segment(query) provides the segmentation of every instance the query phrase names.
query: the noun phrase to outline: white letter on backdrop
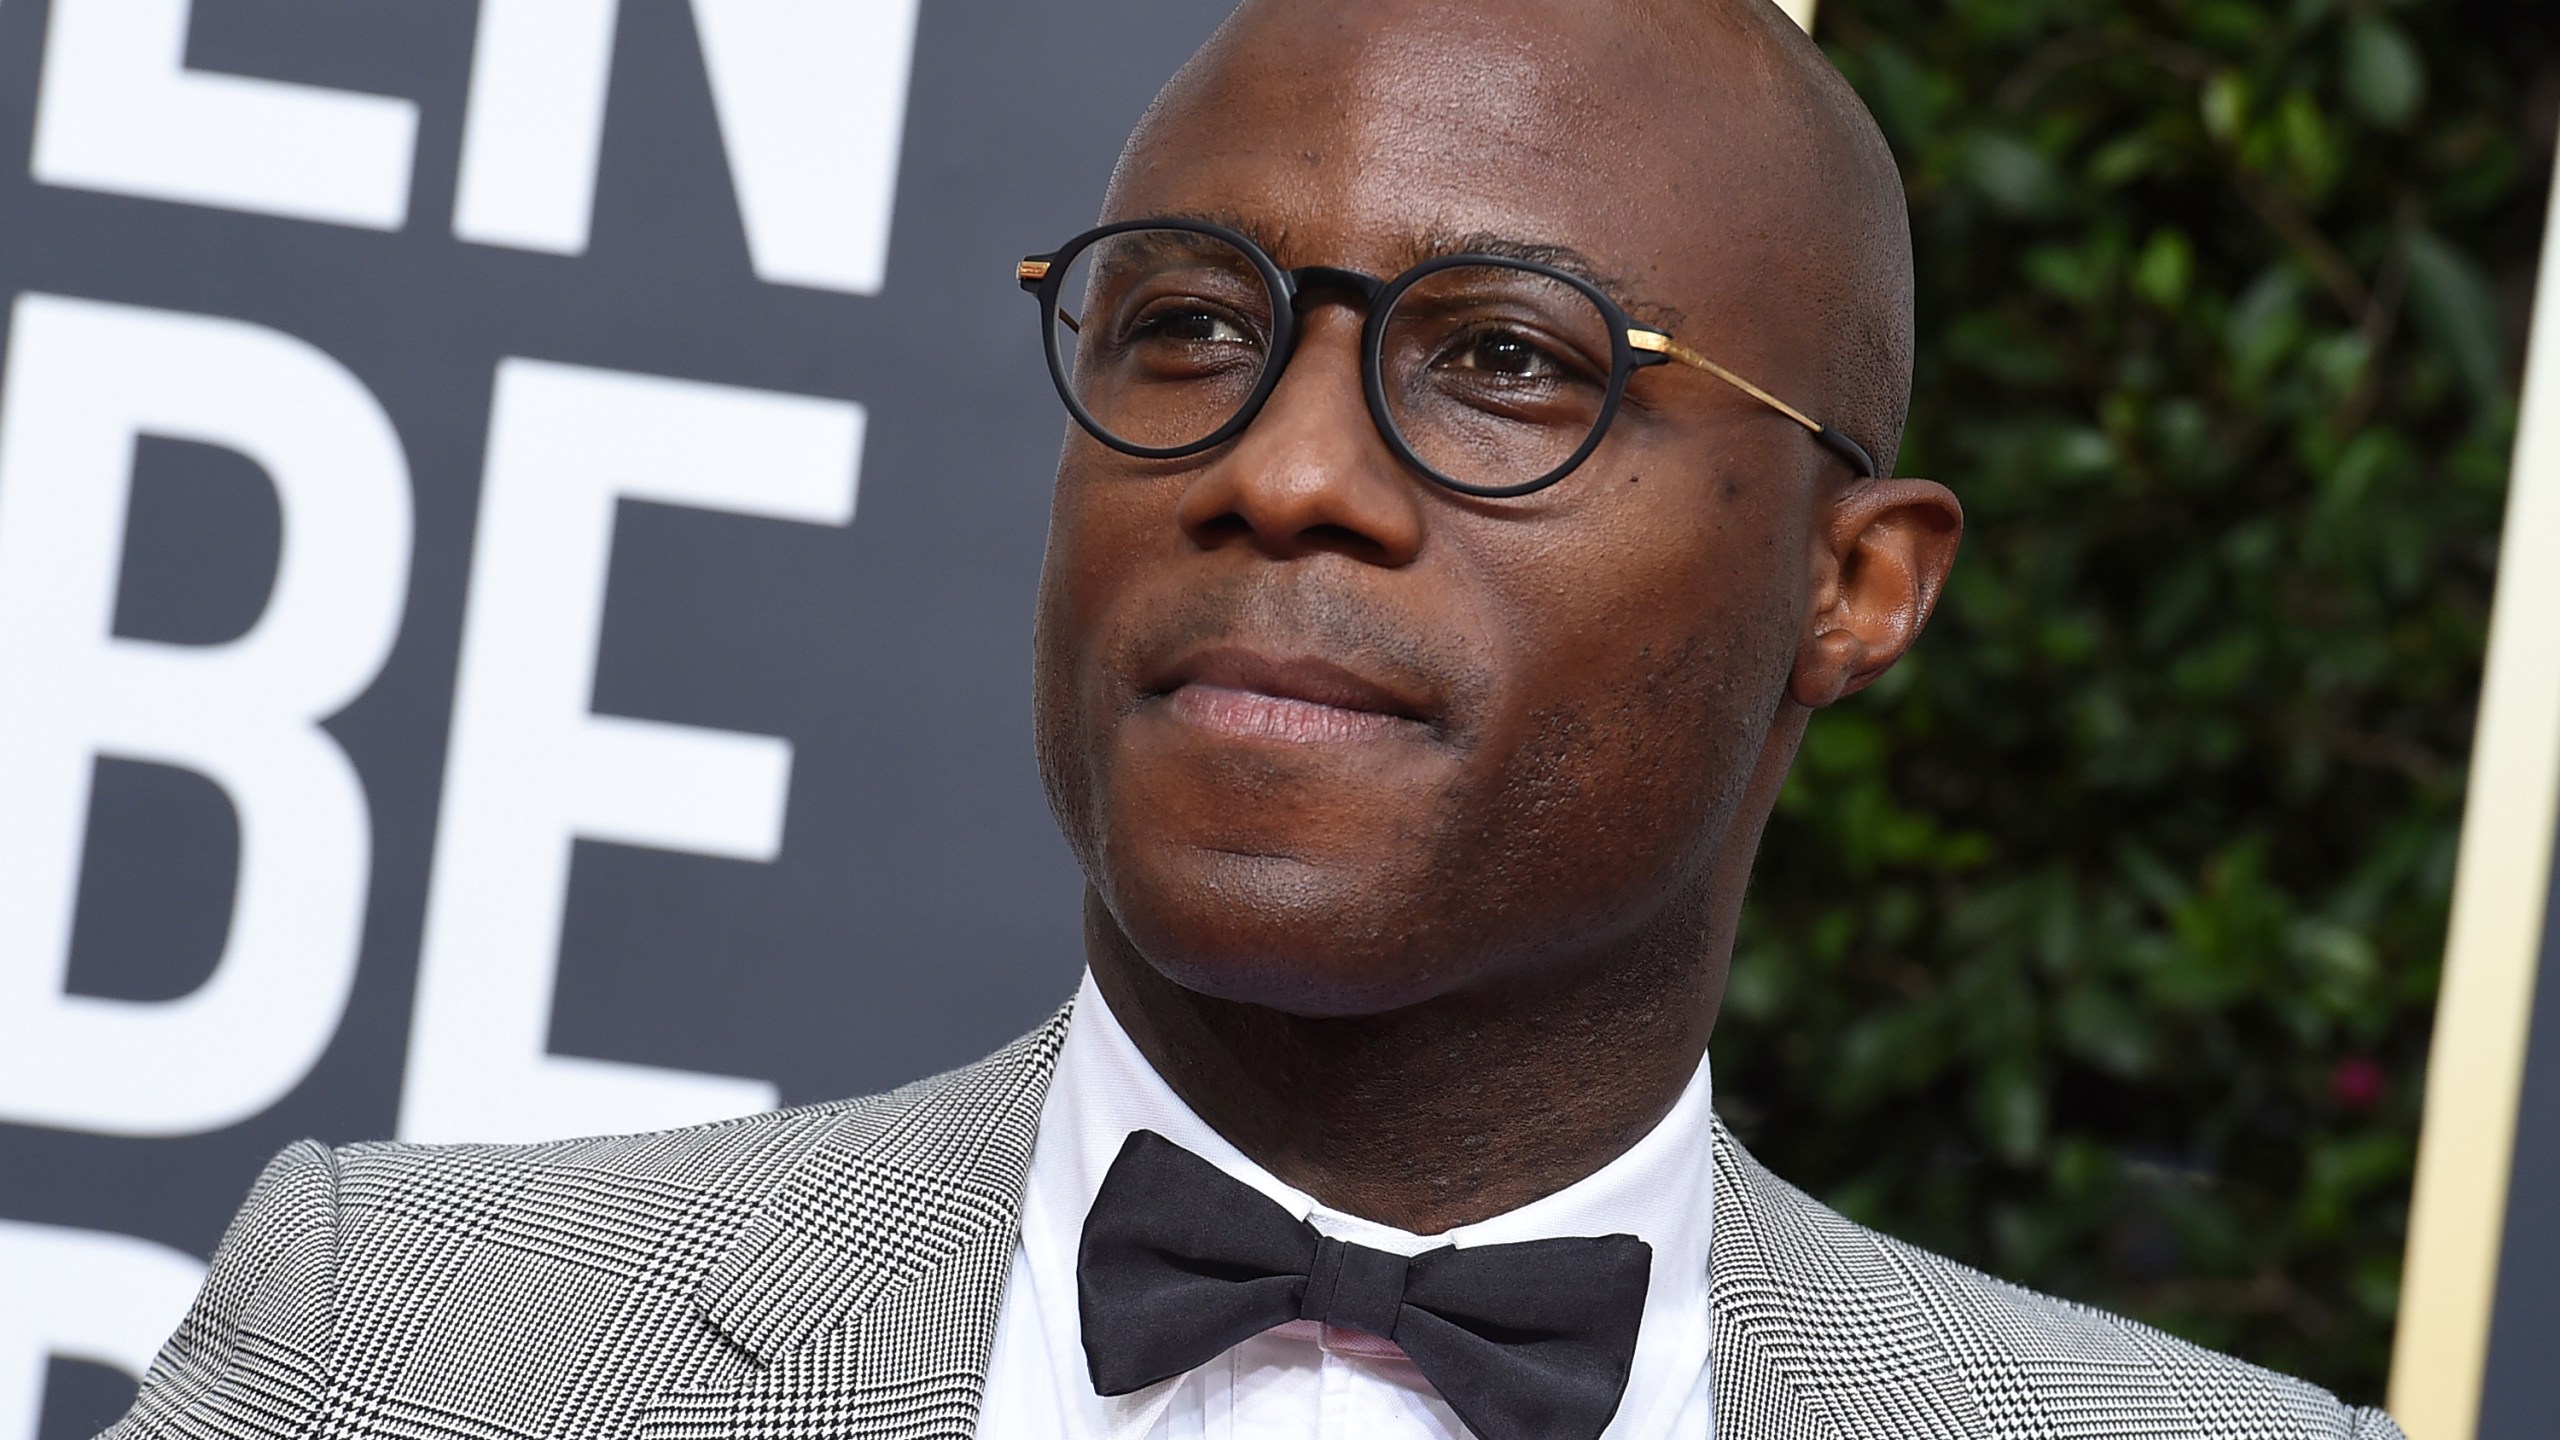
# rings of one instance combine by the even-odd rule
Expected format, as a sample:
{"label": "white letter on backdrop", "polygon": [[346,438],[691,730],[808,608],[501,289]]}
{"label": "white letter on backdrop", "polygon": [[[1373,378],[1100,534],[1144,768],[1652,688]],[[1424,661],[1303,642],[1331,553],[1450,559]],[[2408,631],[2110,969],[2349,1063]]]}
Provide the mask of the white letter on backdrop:
{"label": "white letter on backdrop", "polygon": [[762,280],[858,294],[875,294],[883,286],[917,14],[917,0],[694,0],[692,7],[754,269]]}
{"label": "white letter on backdrop", "polygon": [[157,1243],[118,1234],[0,1221],[0,1440],[36,1440],[47,1359],[55,1356],[109,1366],[140,1379],[165,1339],[178,1327],[204,1280],[207,1268],[193,1257]]}
{"label": "white letter on backdrop", "polygon": [[30,173],[47,184],[384,230],[401,229],[407,210],[418,107],[409,100],[185,68],[184,59],[191,7],[189,0],[59,0],[53,5],[34,130]]}
{"label": "white letter on backdrop", "polygon": [[587,248],[619,0],[481,0],[453,221],[454,234],[467,241],[567,255],[581,255]]}
{"label": "white letter on backdrop", "polygon": [[785,740],[589,713],[617,501],[620,497],[833,526],[852,519],[864,411],[844,402],[508,358],[498,369],[399,1131],[408,1140],[518,1140],[695,1123],[771,1106],[776,1092],[764,1082],[547,1053],[557,956],[575,838],[767,862],[780,849],[791,756]]}
{"label": "white letter on backdrop", "polygon": [[[307,342],[245,322],[32,294],[16,302],[0,412],[0,773],[0,1119],[135,1136],[188,1134],[227,1126],[264,1110],[300,1082],[334,1033],[357,967],[372,848],[366,796],[348,758],[318,724],[365,689],[392,648],[405,600],[413,518],[405,457],[391,423],[361,381]],[[238,815],[240,848],[232,922],[218,965],[200,989],[173,1001],[146,1003],[64,994],[93,757],[104,754],[186,768],[216,781]],[[282,542],[271,597],[249,632],[219,645],[173,645],[112,636],[134,439],[144,433],[239,451],[263,469],[281,504]]]}

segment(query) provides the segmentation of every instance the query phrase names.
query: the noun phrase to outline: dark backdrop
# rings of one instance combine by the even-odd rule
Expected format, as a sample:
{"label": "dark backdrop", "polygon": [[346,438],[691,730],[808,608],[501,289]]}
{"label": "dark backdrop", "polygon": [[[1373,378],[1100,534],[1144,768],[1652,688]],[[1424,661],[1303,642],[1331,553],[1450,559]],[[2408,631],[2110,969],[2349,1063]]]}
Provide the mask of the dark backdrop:
{"label": "dark backdrop", "polygon": [[[587,251],[574,257],[458,240],[452,221],[476,28],[469,2],[350,6],[334,0],[197,0],[185,35],[188,67],[413,99],[417,135],[404,224],[389,230],[36,182],[25,163],[0,164],[0,297],[29,292],[251,321],[317,347],[353,373],[395,425],[415,497],[412,567],[388,661],[326,728],[360,774],[372,841],[354,990],[309,1074],[249,1119],[191,1133],[116,1136],[0,1112],[0,1221],[132,1235],[202,1257],[263,1160],[295,1137],[382,1138],[397,1128],[497,365],[510,356],[857,402],[865,410],[856,519],[837,527],[625,499],[613,537],[591,703],[596,712],[785,738],[792,747],[782,844],[768,863],[586,840],[576,843],[559,940],[552,1052],[767,1081],[787,1104],[863,1092],[971,1059],[1034,1024],[1070,993],[1079,964],[1075,874],[1046,817],[1028,744],[1028,638],[1049,478],[1063,426],[1010,265],[1090,224],[1115,150],[1155,89],[1223,13],[1187,0],[935,0],[917,25],[886,272],[876,295],[757,278],[691,10],[678,0],[621,4]],[[222,789],[185,769],[112,757],[97,764],[65,988],[86,997],[167,1001],[205,981],[223,947],[242,836]],[[113,623],[122,637],[202,644],[238,637],[264,607],[286,517],[251,461],[218,447],[152,437],[139,445]],[[0,157],[30,157],[51,6],[0,3]],[[84,1435],[122,1409],[131,1382],[102,1367],[55,1359],[41,1434]],[[49,1325],[31,1288],[0,1283],[0,1347]],[[0,795],[0,857],[62,845]],[[43,974],[62,958],[0,943],[0,973]],[[0,1437],[24,1434],[0,1397]]]}

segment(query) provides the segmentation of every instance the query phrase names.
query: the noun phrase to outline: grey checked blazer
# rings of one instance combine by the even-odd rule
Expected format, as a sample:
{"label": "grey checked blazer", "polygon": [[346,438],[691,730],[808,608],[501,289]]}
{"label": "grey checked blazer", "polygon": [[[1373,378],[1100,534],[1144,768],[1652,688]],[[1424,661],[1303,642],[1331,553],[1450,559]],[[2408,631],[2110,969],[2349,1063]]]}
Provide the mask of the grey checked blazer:
{"label": "grey checked blazer", "polygon": [[[888,1094],[660,1134],[518,1146],[295,1145],[268,1166],[214,1260],[204,1291],[111,1437],[394,1437],[398,1440],[817,1440],[821,1437],[955,1437],[972,1435],[1038,1116],[1065,1026],[1063,1015],[983,1062]],[[1851,1224],[1765,1171],[1718,1126],[1712,1248],[1713,1363],[1718,1440],[1907,1440],[1911,1437],[2219,1437],[2401,1440],[2387,1416],[2125,1320],[2016,1288]]]}

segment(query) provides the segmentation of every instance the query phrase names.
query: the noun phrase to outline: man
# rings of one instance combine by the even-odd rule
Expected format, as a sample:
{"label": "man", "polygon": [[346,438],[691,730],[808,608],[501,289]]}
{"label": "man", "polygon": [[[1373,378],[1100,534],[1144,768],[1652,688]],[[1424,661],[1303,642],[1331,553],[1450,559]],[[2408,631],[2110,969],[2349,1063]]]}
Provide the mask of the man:
{"label": "man", "polygon": [[887,1095],[667,1134],[517,1147],[297,1146],[269,1168],[119,1435],[1413,1437],[2397,1436],[2387,1417],[2125,1321],[2014,1289],[1849,1224],[1763,1171],[1714,1121],[1706,1056],[1752,851],[1811,712],[1871,682],[1915,640],[1954,556],[1961,513],[1938,484],[1877,477],[1897,446],[1912,354],[1908,242],[1898,177],[1865,111],[1768,0],[1251,0],[1169,86],[1127,147],[1097,230],[1022,266],[1074,426],[1060,466],[1036,643],[1039,756],[1055,812],[1087,876],[1087,982],[1067,1013],[986,1062]]}

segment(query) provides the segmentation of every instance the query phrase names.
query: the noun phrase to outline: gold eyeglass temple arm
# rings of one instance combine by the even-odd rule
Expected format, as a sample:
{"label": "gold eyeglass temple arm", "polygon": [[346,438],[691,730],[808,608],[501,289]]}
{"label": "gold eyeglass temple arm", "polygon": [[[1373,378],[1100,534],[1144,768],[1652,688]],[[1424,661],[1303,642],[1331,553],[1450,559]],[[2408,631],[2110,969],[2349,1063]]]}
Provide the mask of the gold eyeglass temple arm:
{"label": "gold eyeglass temple arm", "polygon": [[1825,433],[1826,427],[1743,377],[1661,332],[1631,327],[1627,332],[1628,343],[1635,349],[1664,355],[1673,360],[1706,372],[1735,387],[1817,435]]}

